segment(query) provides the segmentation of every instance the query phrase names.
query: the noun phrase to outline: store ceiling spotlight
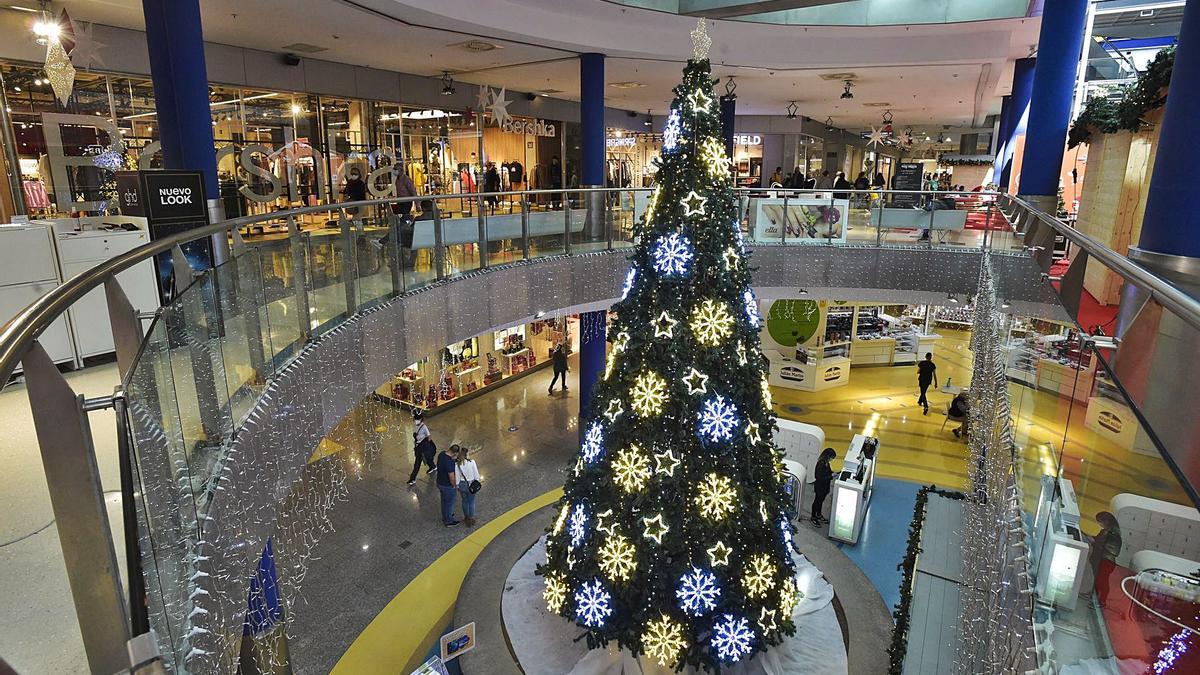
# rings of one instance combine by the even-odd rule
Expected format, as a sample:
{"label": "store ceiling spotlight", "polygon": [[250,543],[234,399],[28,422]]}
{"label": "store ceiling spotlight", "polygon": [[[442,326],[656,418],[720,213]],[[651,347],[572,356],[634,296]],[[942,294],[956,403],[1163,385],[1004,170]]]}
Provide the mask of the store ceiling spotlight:
{"label": "store ceiling spotlight", "polygon": [[650,110],[648,108],[646,117],[644,121],[643,120],[643,125],[648,128],[653,126],[653,118]]}
{"label": "store ceiling spotlight", "polygon": [[797,116],[797,112],[798,108],[795,101],[793,99],[786,107],[787,114],[786,115],[787,119],[795,119]]}
{"label": "store ceiling spotlight", "polygon": [[844,90],[840,97],[841,99],[846,100],[853,99],[854,95],[852,92],[853,82],[850,80],[844,80]]}
{"label": "store ceiling spotlight", "polygon": [[825,121],[825,131],[830,132],[834,131],[835,129],[831,116],[827,116],[827,118]]}
{"label": "store ceiling spotlight", "polygon": [[441,78],[442,84],[441,94],[446,96],[455,94],[455,90],[454,83],[449,71],[444,71]]}

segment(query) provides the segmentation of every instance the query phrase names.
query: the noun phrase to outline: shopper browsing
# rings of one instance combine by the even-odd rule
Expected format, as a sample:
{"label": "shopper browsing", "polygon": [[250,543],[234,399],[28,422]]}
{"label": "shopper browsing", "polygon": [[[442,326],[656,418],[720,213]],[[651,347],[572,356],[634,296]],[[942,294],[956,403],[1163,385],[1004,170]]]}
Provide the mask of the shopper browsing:
{"label": "shopper browsing", "polygon": [[448,528],[456,526],[461,522],[453,518],[457,488],[454,481],[457,474],[458,467],[455,457],[461,449],[456,443],[450,447],[448,451],[443,451],[437,455],[436,474],[436,482],[441,496],[441,514],[444,526]]}
{"label": "shopper browsing", "polygon": [[785,177],[782,171],[782,167],[777,167],[770,178],[769,187],[782,187],[783,182]]}
{"label": "shopper browsing", "polygon": [[961,438],[965,438],[969,432],[969,411],[970,407],[967,389],[963,390],[954,397],[948,409],[948,416],[955,419],[961,419],[962,423],[959,427],[953,430],[955,436]]}
{"label": "shopper browsing", "polygon": [[414,445],[413,450],[414,458],[413,468],[407,485],[414,485],[422,462],[428,465],[427,475],[435,470],[434,459],[436,451],[436,446],[433,441],[428,427],[423,420],[423,413],[419,409],[413,413],[415,428],[413,435]]}
{"label": "shopper browsing", "polygon": [[814,470],[814,497],[810,512],[811,521],[814,525],[821,526],[829,521],[823,515],[824,503],[830,491],[834,473],[830,463],[838,456],[833,448],[827,448],[822,451]]}
{"label": "shopper browsing", "polygon": [[924,407],[923,415],[928,415],[929,409],[929,403],[927,397],[927,391],[930,385],[937,386],[936,366],[932,359],[932,353],[926,353],[924,360],[918,363],[918,382],[920,393],[918,404]]}
{"label": "shopper browsing", "polygon": [[555,385],[561,377],[563,391],[567,390],[567,381],[568,361],[565,347],[560,343],[555,348],[552,354],[552,358],[553,378],[548,389],[548,393],[552,394]]}
{"label": "shopper browsing", "polygon": [[462,505],[465,523],[467,527],[472,527],[476,523],[475,514],[475,501],[476,495],[482,486],[481,477],[475,461],[469,458],[469,449],[461,445],[456,458],[457,467],[455,481],[462,498]]}
{"label": "shopper browsing", "polygon": [[818,178],[816,179],[815,188],[819,190],[829,190],[833,188],[833,179],[831,178],[828,170],[824,170]]}

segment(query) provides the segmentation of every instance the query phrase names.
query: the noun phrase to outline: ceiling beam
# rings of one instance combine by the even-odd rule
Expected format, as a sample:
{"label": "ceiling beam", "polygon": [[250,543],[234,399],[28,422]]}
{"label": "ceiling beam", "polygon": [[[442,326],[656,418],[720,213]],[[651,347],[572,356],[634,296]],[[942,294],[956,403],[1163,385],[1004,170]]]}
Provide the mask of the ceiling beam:
{"label": "ceiling beam", "polygon": [[680,0],[678,13],[682,15],[715,19],[727,19],[762,13],[798,9],[849,2],[854,0]]}

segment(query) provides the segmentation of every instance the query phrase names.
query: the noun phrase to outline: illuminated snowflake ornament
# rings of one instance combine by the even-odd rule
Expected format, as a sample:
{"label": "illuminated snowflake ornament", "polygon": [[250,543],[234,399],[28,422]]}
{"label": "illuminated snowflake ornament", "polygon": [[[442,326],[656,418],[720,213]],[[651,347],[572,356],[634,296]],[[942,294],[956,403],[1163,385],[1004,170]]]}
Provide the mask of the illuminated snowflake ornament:
{"label": "illuminated snowflake ornament", "polygon": [[585,434],[582,446],[582,453],[584,461],[589,464],[592,464],[602,456],[604,452],[603,437],[603,429],[599,422],[592,422],[589,426]]}
{"label": "illuminated snowflake ornament", "polygon": [[748,596],[752,598],[762,598],[766,596],[767,592],[775,586],[775,565],[771,561],[770,556],[763,553],[753,555],[746,566],[742,580]]}
{"label": "illuminated snowflake ornament", "polygon": [[687,274],[690,263],[694,256],[691,244],[685,235],[676,232],[658,238],[653,253],[655,260],[655,269],[664,276],[683,276]]}
{"label": "illuminated snowflake ornament", "polygon": [[683,625],[664,614],[660,618],[648,622],[642,636],[642,642],[647,655],[656,660],[663,666],[669,667],[675,664],[682,650],[687,644],[683,636]]}
{"label": "illuminated snowflake ornament", "polygon": [[557,573],[550,573],[545,578],[545,588],[543,592],[543,597],[547,603],[547,607],[549,611],[556,614],[560,612],[565,603],[567,594],[567,587],[564,579],[562,575]]}
{"label": "illuminated snowflake ornament", "polygon": [[662,147],[665,152],[674,152],[678,147],[681,136],[681,121],[679,111],[673,109],[668,116],[663,132],[663,140]]}
{"label": "illuminated snowflake ornament", "polygon": [[747,319],[751,326],[755,328],[759,328],[761,324],[761,319],[756,298],[751,290],[746,290],[743,294],[743,300]]}
{"label": "illuminated snowflake ornament", "polygon": [[631,267],[628,271],[625,280],[622,291],[621,299],[623,300],[627,299],[629,294],[632,289],[636,279],[637,273],[637,267]]}
{"label": "illuminated snowflake ornament", "polygon": [[798,589],[794,578],[789,578],[783,581],[780,592],[780,615],[784,617],[790,617],[798,604],[803,595]]}
{"label": "illuminated snowflake ornament", "polygon": [[615,534],[607,537],[598,552],[598,563],[602,571],[613,581],[628,581],[636,567],[636,548],[623,536]]}
{"label": "illuminated snowflake ornament", "polygon": [[578,502],[575,506],[568,520],[568,533],[571,539],[570,544],[570,548],[576,548],[581,544],[586,536],[588,516],[584,504]]}
{"label": "illuminated snowflake ornament", "polygon": [[590,582],[585,582],[575,594],[577,620],[583,625],[594,628],[603,626],[608,616],[612,615],[611,596],[597,577]]}
{"label": "illuminated snowflake ornament", "polygon": [[716,473],[709,473],[698,488],[695,498],[695,502],[702,516],[710,520],[719,521],[723,519],[734,511],[736,493],[729,478]]}
{"label": "illuminated snowflake ornament", "polygon": [[617,483],[624,491],[631,493],[639,491],[645,486],[651,475],[649,458],[635,445],[631,445],[630,448],[618,451],[617,456],[612,466],[614,477]]}
{"label": "illuminated snowflake ornament", "polygon": [[714,442],[730,439],[738,423],[737,410],[735,406],[719,394],[705,401],[699,420],[699,431],[702,437]]}
{"label": "illuminated snowflake ornament", "polygon": [[631,394],[632,399],[631,405],[635,413],[643,417],[649,417],[661,413],[666,399],[666,381],[655,372],[650,371],[640,374],[636,379]]}
{"label": "illuminated snowflake ornament", "polygon": [[716,576],[710,571],[694,566],[691,571],[681,576],[676,592],[676,596],[681,609],[692,616],[700,616],[716,607],[716,602],[721,593]]}
{"label": "illuminated snowflake ornament", "polygon": [[698,342],[707,347],[716,347],[727,337],[731,334],[734,323],[734,319],[729,312],[725,304],[709,298],[704,300],[693,310],[689,324]]}
{"label": "illuminated snowflake ornament", "polygon": [[719,659],[730,662],[737,662],[743,657],[751,653],[755,634],[745,618],[736,617],[730,614],[725,614],[714,624],[710,645],[717,655]]}

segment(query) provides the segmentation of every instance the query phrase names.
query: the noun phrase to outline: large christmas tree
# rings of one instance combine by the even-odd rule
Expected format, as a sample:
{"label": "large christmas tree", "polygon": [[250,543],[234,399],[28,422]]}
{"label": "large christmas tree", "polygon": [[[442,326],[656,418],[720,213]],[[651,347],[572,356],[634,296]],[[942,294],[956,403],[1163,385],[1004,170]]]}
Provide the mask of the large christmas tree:
{"label": "large christmas tree", "polygon": [[750,280],[707,54],[709,40],[700,26],[693,35],[697,57],[688,62],[665,125],[658,178],[619,301],[611,351],[584,425],[584,441],[547,540],[547,563],[540,567],[548,608],[587,628],[592,647],[615,640],[624,648],[678,668],[691,664],[707,669],[746,659],[794,632],[791,614],[799,597],[790,550],[792,528],[787,516],[781,453],[771,442],[775,423],[757,335],[761,321]]}

